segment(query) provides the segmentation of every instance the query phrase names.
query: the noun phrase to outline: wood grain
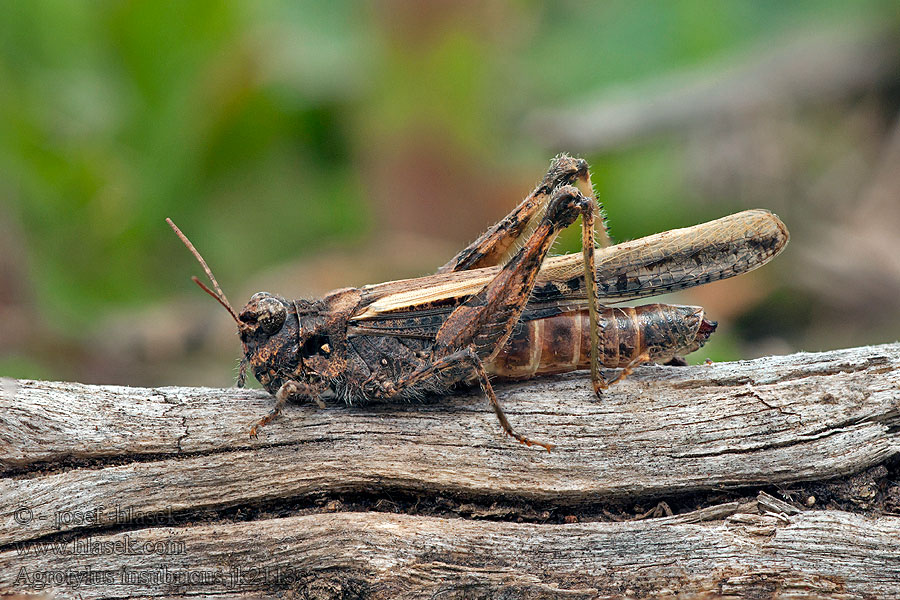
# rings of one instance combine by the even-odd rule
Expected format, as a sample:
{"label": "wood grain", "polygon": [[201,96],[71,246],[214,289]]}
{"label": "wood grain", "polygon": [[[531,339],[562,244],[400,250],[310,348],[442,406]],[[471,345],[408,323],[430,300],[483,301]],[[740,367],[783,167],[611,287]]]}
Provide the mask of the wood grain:
{"label": "wood grain", "polygon": [[[80,590],[86,597],[181,596],[189,594],[234,592],[245,598],[285,588],[360,590],[361,597],[393,597],[388,591],[446,592],[451,597],[491,596],[501,584],[530,597],[621,595],[628,589],[721,594],[763,589],[812,590],[837,597],[867,593],[886,598],[890,583],[900,590],[898,521],[891,516],[873,520],[842,511],[778,512],[777,499],[761,499],[758,509],[709,507],[716,519],[739,510],[723,522],[654,519],[641,523],[515,523],[365,512],[332,514],[311,509],[315,499],[343,493],[390,499],[391,494],[529,503],[549,507],[584,507],[615,501],[635,502],[699,491],[833,479],[884,462],[897,454],[900,399],[900,344],[691,367],[644,366],[597,401],[581,372],[497,388],[513,425],[527,435],[559,445],[553,453],[526,448],[502,436],[486,401],[478,394],[437,399],[423,404],[312,407],[292,406],[256,439],[248,438],[249,425],[269,410],[272,400],[265,392],[192,388],[138,388],[5,380],[0,387],[0,589],[35,590],[15,578],[18,563],[40,571],[51,566],[176,570],[294,565],[294,582],[226,590],[223,586],[97,585]],[[93,556],[19,555],[17,544],[36,541],[117,540],[129,535],[140,539],[185,541],[186,554]],[[258,507],[276,507],[287,517],[242,521]]]}
{"label": "wood grain", "polygon": [[0,589],[37,589],[47,580],[53,589],[87,598],[132,597],[186,597],[198,594],[228,594],[264,597],[285,589],[298,591],[297,597],[445,598],[502,597],[511,598],[698,597],[897,598],[900,579],[900,517],[870,519],[837,510],[784,516],[736,513],[723,522],[681,523],[663,519],[639,522],[551,525],[486,522],[368,512],[305,515],[252,522],[145,529],[93,537],[79,549],[73,542],[62,542],[52,550],[38,546],[0,552]]}

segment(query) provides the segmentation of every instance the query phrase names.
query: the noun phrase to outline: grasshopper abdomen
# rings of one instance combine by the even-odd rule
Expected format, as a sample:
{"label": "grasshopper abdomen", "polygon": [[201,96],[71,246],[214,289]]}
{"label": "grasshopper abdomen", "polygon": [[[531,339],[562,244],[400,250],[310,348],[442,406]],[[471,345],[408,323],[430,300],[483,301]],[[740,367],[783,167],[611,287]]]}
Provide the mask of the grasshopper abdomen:
{"label": "grasshopper abdomen", "polygon": [[[662,363],[700,348],[716,328],[716,323],[706,320],[702,307],[659,304],[650,304],[635,307],[605,308],[599,314],[599,344],[601,363],[606,368],[626,368],[645,355],[653,362]],[[503,379],[525,379],[539,375],[568,372],[590,367],[590,336],[588,311],[584,309],[521,322],[506,344],[485,366],[488,372]]]}

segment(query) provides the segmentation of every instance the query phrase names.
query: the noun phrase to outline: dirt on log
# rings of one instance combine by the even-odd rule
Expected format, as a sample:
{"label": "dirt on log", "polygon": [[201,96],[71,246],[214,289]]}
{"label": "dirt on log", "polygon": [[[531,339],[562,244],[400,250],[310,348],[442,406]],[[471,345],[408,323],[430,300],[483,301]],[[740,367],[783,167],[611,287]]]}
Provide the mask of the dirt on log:
{"label": "dirt on log", "polygon": [[248,428],[271,408],[272,398],[262,391],[189,388],[134,388],[6,379],[0,387],[0,593],[33,593],[82,598],[289,597],[307,598],[512,597],[900,597],[900,487],[896,457],[900,443],[900,343],[690,367],[645,366],[597,400],[583,372],[496,388],[513,425],[530,437],[558,444],[552,453],[522,446],[503,436],[486,400],[477,394],[437,398],[424,403],[357,406],[291,406],[253,440]]}

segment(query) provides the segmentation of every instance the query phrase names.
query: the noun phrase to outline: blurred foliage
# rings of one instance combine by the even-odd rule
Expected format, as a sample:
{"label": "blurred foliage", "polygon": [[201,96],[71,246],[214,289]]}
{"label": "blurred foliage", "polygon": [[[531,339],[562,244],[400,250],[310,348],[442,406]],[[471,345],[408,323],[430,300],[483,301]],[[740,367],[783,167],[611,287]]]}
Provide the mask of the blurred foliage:
{"label": "blurred foliage", "polygon": [[[25,231],[37,300],[56,325],[80,329],[109,304],[152,301],[170,293],[171,267],[183,254],[161,222],[169,214],[190,230],[220,242],[207,250],[243,274],[260,261],[275,260],[284,246],[311,247],[325,237],[360,231],[365,219],[357,182],[348,167],[347,136],[342,130],[348,96],[338,81],[306,91],[270,77],[257,62],[262,52],[253,47],[278,41],[247,30],[247,22],[265,15],[249,15],[242,5],[211,2],[153,2],[103,3],[31,2],[5,5],[0,45],[3,58],[0,130],[8,189],[4,195]],[[310,11],[322,25],[338,32],[340,15]],[[354,49],[348,44],[333,43],[334,61],[352,61]],[[255,257],[233,251],[235,239],[256,250]],[[314,49],[308,60],[313,72],[324,67]]]}
{"label": "blurred foliage", "polygon": [[[423,154],[447,164],[453,180],[501,179],[503,195],[482,211],[483,198],[460,197],[454,213],[461,226],[415,214],[402,222],[429,235],[446,226],[454,244],[464,243],[526,193],[556,150],[522,131],[522,117],[537,107],[564,104],[596,91],[701,64],[795,27],[896,12],[892,2],[797,1],[571,2],[320,2],[104,1],[32,0],[0,4],[0,220],[8,222],[5,252],[21,245],[21,265],[10,265],[8,305],[21,304],[29,326],[41,327],[48,339],[35,348],[26,332],[6,345],[1,374],[118,380],[118,374],[86,375],[77,368],[82,346],[108,312],[154,304],[187,292],[187,277],[199,270],[162,221],[169,215],[191,236],[223,279],[242,282],[262,268],[387,234],[410,209],[398,201],[401,175],[424,170],[415,160]],[[721,215],[722,208],[699,208],[684,197],[682,154],[674,141],[590,157],[616,238],[627,239]],[[443,185],[420,189],[422,202],[456,192]],[[723,338],[721,358],[739,355],[734,342]],[[575,249],[578,232],[568,236],[557,250]]]}

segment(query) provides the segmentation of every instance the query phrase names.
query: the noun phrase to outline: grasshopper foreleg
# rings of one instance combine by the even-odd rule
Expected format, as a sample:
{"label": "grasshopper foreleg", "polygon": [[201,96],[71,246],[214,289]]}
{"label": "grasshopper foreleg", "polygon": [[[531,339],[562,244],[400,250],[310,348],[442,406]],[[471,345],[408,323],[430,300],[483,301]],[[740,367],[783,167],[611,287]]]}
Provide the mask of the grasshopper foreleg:
{"label": "grasshopper foreleg", "polygon": [[253,438],[257,437],[258,430],[268,424],[278,416],[287,402],[290,396],[299,393],[299,383],[292,381],[288,381],[280,387],[275,395],[276,401],[275,405],[271,411],[264,417],[257,421],[250,429],[250,436]]}
{"label": "grasshopper foreleg", "polygon": [[311,399],[319,408],[327,408],[320,395],[323,390],[294,380],[290,380],[281,385],[281,386],[275,394],[276,402],[274,408],[264,417],[251,426],[250,433],[250,437],[256,437],[260,428],[266,425],[279,416],[289,399],[293,397],[299,397]]}

